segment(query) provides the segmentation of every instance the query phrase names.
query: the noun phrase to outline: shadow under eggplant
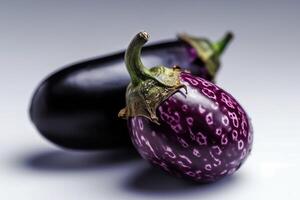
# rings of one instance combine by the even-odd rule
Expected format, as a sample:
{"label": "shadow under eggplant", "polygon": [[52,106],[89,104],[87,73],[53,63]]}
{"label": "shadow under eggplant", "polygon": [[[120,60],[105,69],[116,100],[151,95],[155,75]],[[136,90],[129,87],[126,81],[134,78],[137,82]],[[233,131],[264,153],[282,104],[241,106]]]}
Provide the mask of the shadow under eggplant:
{"label": "shadow under eggplant", "polygon": [[130,162],[141,159],[140,157],[134,149],[119,149],[115,150],[109,150],[93,152],[84,152],[60,150],[45,150],[37,152],[30,153],[26,155],[21,158],[21,164],[27,168],[32,170],[49,171],[64,171],[87,170],[94,170],[101,169],[118,165],[123,163]]}
{"label": "shadow under eggplant", "polygon": [[160,195],[165,194],[175,194],[177,195],[182,193],[185,194],[188,192],[195,191],[208,194],[212,193],[215,191],[219,191],[224,189],[228,187],[233,187],[241,182],[243,178],[237,174],[226,177],[218,181],[210,183],[199,183],[179,178],[171,176],[165,172],[163,172],[157,168],[148,165],[135,173],[124,182],[122,186],[127,190],[131,192]]}

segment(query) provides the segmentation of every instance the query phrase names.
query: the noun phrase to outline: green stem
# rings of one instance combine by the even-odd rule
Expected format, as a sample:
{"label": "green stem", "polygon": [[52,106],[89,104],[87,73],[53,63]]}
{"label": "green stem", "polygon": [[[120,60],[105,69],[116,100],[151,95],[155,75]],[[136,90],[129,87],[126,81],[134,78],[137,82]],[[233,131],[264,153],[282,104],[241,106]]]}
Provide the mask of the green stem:
{"label": "green stem", "polygon": [[147,78],[148,70],[143,64],[141,60],[141,50],[144,44],[148,41],[150,35],[146,32],[140,32],[133,38],[128,47],[125,53],[125,64],[130,75],[132,84],[136,85]]}
{"label": "green stem", "polygon": [[213,48],[216,54],[217,56],[218,54],[218,56],[222,54],[222,53],[225,49],[226,47],[232,39],[233,37],[233,33],[229,32],[222,38],[222,39],[212,45]]}

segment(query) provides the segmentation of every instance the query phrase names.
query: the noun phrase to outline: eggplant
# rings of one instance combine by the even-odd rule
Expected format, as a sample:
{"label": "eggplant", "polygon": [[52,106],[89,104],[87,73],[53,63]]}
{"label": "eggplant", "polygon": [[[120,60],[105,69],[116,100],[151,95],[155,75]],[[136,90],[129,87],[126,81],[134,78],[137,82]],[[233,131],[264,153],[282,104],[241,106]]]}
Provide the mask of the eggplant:
{"label": "eggplant", "polygon": [[[65,67],[49,76],[39,84],[32,97],[29,110],[29,114],[32,122],[40,133],[51,142],[65,148],[86,150],[101,149],[108,149],[131,146],[131,144],[125,122],[117,117],[117,113],[121,109],[125,102],[125,93],[127,84],[130,82],[130,78],[124,67],[124,51],[109,55],[85,60]],[[228,33],[220,41],[213,43],[203,38],[198,38],[185,34],[178,35],[178,39],[155,44],[145,47],[142,56],[145,64],[150,66],[154,63],[161,63],[165,65],[170,66],[177,64],[197,75],[205,78],[209,80],[213,80],[220,64],[219,57],[232,37],[232,33]]]}
{"label": "eggplant", "polygon": [[216,85],[200,77],[181,70],[177,67],[172,69],[160,65],[149,69],[144,66],[140,58],[140,54],[143,44],[148,41],[149,35],[145,32],[141,32],[134,37],[126,52],[125,58],[126,66],[131,78],[131,82],[127,88],[126,97],[126,107],[120,111],[119,116],[127,118],[129,131],[133,143],[140,155],[152,164],[173,175],[202,183],[213,182],[232,174],[239,169],[251,152],[253,139],[253,132],[251,123],[246,112],[233,96]]}

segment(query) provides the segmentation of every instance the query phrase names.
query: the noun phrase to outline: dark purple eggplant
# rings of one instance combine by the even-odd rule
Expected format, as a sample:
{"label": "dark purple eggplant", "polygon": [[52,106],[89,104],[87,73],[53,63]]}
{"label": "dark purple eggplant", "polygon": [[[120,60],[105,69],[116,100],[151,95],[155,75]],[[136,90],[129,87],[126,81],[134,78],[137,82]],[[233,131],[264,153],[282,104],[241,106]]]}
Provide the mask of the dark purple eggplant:
{"label": "dark purple eggplant", "polygon": [[133,143],[140,155],[152,164],[173,175],[200,182],[211,182],[232,174],[242,165],[251,151],[253,134],[251,123],[245,111],[235,99],[228,93],[214,84],[198,76],[193,75],[189,72],[181,71],[178,67],[172,69],[161,66],[157,66],[151,69],[144,67],[140,58],[141,47],[146,43],[149,37],[145,31],[137,34],[130,44],[126,52],[125,59],[126,66],[131,77],[131,82],[128,87],[126,94],[126,108],[120,111],[119,115],[128,119],[129,132]]}
{"label": "dark purple eggplant", "polygon": [[[125,121],[119,119],[116,115],[125,102],[124,94],[126,90],[126,86],[130,82],[130,78],[124,67],[124,51],[110,55],[87,60],[68,66],[45,79],[37,88],[32,98],[30,108],[30,117],[33,123],[41,134],[50,141],[62,147],[74,149],[105,149],[121,147],[131,145]],[[233,35],[228,32],[223,39],[216,43],[211,43],[207,40],[202,38],[196,38],[185,34],[179,35],[178,40],[163,42],[145,47],[142,57],[145,63],[150,66],[154,63],[160,63],[170,66],[178,64],[191,72],[209,80],[213,80],[219,67],[219,56]]]}

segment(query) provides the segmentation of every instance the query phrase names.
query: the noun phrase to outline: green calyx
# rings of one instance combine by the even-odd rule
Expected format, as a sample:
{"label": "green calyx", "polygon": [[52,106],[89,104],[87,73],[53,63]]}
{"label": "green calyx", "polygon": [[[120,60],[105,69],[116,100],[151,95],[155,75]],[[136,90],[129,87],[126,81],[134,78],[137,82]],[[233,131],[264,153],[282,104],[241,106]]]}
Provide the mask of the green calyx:
{"label": "green calyx", "polygon": [[220,65],[220,61],[219,58],[220,56],[224,51],[226,47],[232,39],[233,38],[233,34],[231,32],[227,32],[224,37],[217,42],[213,43],[212,43],[208,40],[204,38],[199,38],[191,36],[187,34],[179,34],[178,37],[181,40],[185,42],[196,50],[198,57],[202,60],[210,75],[214,78],[218,70]]}
{"label": "green calyx", "polygon": [[146,68],[143,64],[140,58],[142,46],[148,41],[149,37],[148,33],[144,32],[139,32],[133,39],[129,45],[126,51],[125,56],[125,64],[130,75],[131,79],[131,83],[128,85],[126,93],[126,107],[119,112],[119,117],[125,118],[137,116],[142,116],[146,117],[156,123],[158,123],[158,118],[156,115],[156,110],[159,105],[166,99],[179,90],[185,86],[180,83],[180,69],[176,66],[172,68],[168,68],[163,66],[157,66],[150,69]]}

